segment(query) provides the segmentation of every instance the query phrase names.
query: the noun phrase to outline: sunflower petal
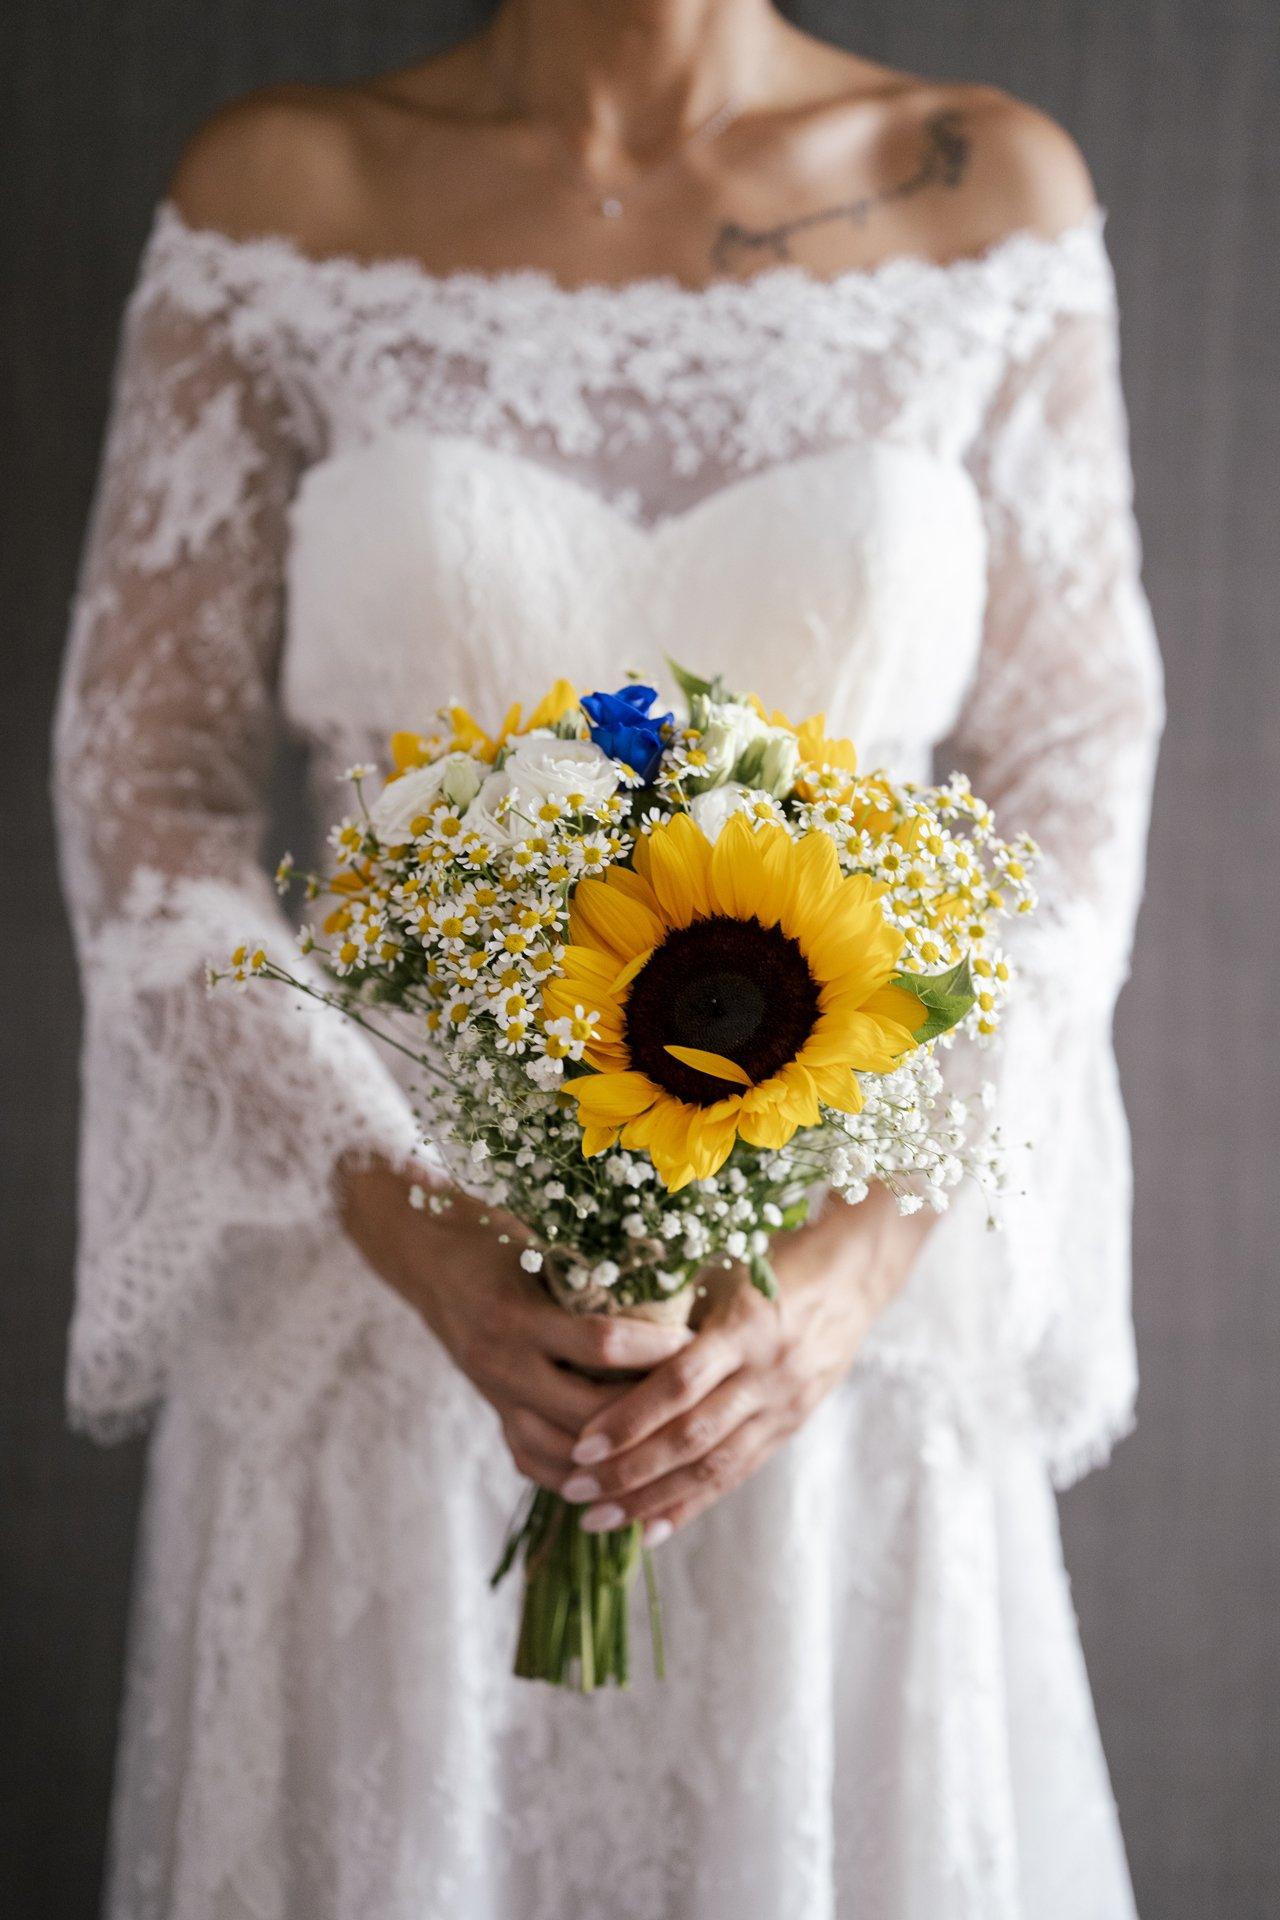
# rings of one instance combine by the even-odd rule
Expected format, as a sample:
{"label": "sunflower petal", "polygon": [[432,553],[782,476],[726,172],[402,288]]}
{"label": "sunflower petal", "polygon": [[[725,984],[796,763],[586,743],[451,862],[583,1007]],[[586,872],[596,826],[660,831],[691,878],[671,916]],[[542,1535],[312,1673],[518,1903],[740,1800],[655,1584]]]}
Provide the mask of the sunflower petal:
{"label": "sunflower petal", "polygon": [[619,1130],[617,1126],[585,1124],[582,1131],[581,1149],[584,1157],[591,1158],[608,1149],[615,1143]]}
{"label": "sunflower petal", "polygon": [[913,994],[891,984],[882,987],[868,997],[861,1009],[872,1017],[906,1027],[913,1035],[929,1022],[929,1009]]}
{"label": "sunflower petal", "polygon": [[633,856],[635,867],[646,878],[669,925],[685,926],[696,916],[705,916],[709,911],[708,881],[711,858],[711,843],[688,815],[678,813],[651,834],[638,839]]}
{"label": "sunflower petal", "polygon": [[860,1013],[848,1017],[850,1048],[847,1063],[860,1072],[890,1073],[917,1045],[913,1032],[898,1023]]}
{"label": "sunflower petal", "polygon": [[847,1065],[813,1066],[810,1071],[819,1099],[827,1106],[840,1111],[855,1114],[861,1111],[864,1102],[862,1092],[853,1069]]}
{"label": "sunflower petal", "polygon": [[799,1126],[817,1126],[822,1121],[815,1081],[809,1071],[805,1060],[801,1057],[782,1068],[776,1077],[785,1085],[788,1094],[786,1109],[788,1116],[796,1118]]}
{"label": "sunflower petal", "polygon": [[688,1136],[690,1160],[697,1178],[706,1179],[717,1173],[733,1149],[737,1136],[738,1102],[720,1102],[702,1111],[689,1123]]}
{"label": "sunflower petal", "polygon": [[651,958],[653,949],[648,948],[634,955],[613,978],[611,985],[611,992],[621,1000],[635,978]]}
{"label": "sunflower petal", "polygon": [[800,940],[821,922],[827,902],[839,886],[842,878],[838,855],[832,837],[815,829],[793,843],[794,851],[791,861],[791,883],[780,921],[785,933]]}
{"label": "sunflower petal", "polygon": [[566,1083],[564,1090],[579,1101],[579,1116],[600,1124],[618,1124],[646,1112],[662,1092],[645,1074],[633,1070],[614,1073],[590,1074],[574,1078]]}
{"label": "sunflower petal", "polygon": [[618,864],[609,867],[603,877],[606,884],[631,898],[639,901],[651,911],[660,914],[660,909],[653,890],[647,878],[640,872]]}
{"label": "sunflower petal", "polygon": [[624,964],[642,951],[653,948],[662,938],[664,930],[655,909],[608,880],[589,876],[579,882],[571,902],[569,928],[571,943],[603,950]]}
{"label": "sunflower petal", "polygon": [[753,825],[744,813],[734,813],[726,823],[711,850],[710,893],[713,907],[736,919],[756,918],[763,924],[776,924],[786,899],[792,844],[784,828],[770,823]]}
{"label": "sunflower petal", "polygon": [[787,1103],[775,1101],[764,1103],[754,1110],[749,1110],[745,1103],[738,1124],[738,1132],[745,1141],[769,1150],[780,1150],[792,1137],[801,1122],[791,1116]]}
{"label": "sunflower petal", "polygon": [[753,1084],[750,1077],[738,1063],[727,1057],[711,1051],[683,1046],[668,1044],[663,1050],[682,1063],[717,1079],[726,1080],[749,1089]]}
{"label": "sunflower petal", "polygon": [[638,1115],[622,1129],[623,1146],[646,1151],[669,1191],[674,1191],[696,1177],[689,1149],[689,1125],[700,1109],[656,1089],[657,1097],[649,1110]]}
{"label": "sunflower petal", "polygon": [[592,985],[598,992],[608,993],[614,985],[617,975],[617,962],[594,947],[568,944],[564,949],[561,964],[562,977],[567,981]]}

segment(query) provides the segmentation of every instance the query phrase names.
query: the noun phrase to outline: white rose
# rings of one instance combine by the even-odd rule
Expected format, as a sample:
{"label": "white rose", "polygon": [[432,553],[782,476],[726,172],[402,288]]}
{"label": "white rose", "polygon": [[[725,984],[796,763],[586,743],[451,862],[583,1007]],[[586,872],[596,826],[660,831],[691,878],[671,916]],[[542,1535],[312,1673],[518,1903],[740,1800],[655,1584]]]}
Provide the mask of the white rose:
{"label": "white rose", "polygon": [[[479,835],[486,841],[498,847],[505,847],[521,835],[522,823],[515,821],[516,833],[512,831],[512,822],[508,811],[499,811],[512,792],[512,783],[505,769],[488,773],[463,816],[464,829]],[[529,830],[525,823],[522,831]]]}
{"label": "white rose", "polygon": [[482,770],[472,756],[462,753],[451,753],[434,762],[409,770],[386,786],[371,810],[370,819],[374,833],[384,846],[400,845],[410,838],[412,821],[428,813],[437,799],[442,798],[460,810],[466,807],[481,786]]}
{"label": "white rose", "polygon": [[752,798],[751,790],[737,782],[729,782],[692,797],[689,808],[692,819],[710,842],[715,842],[728,819]]}
{"label": "white rose", "polygon": [[744,752],[769,729],[753,707],[734,701],[710,706],[698,745],[706,758],[706,767],[688,784],[693,791],[711,788],[731,778]]}
{"label": "white rose", "polygon": [[537,800],[568,801],[571,796],[582,796],[586,803],[598,805],[614,793],[620,781],[616,765],[592,740],[564,739],[552,734],[533,734],[520,739],[504,761],[503,771],[510,777],[514,789],[535,803],[528,810],[536,815]]}

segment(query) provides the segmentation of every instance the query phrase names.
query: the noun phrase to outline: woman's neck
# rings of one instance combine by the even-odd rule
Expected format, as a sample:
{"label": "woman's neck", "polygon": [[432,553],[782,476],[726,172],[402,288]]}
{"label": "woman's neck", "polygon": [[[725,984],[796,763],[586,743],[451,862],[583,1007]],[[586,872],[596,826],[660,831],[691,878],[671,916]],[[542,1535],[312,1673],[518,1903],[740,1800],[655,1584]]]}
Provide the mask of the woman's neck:
{"label": "woman's neck", "polygon": [[557,122],[562,133],[587,149],[616,149],[640,156],[678,141],[730,100],[749,106],[792,33],[768,0],[505,0],[485,36],[495,82],[514,112]]}

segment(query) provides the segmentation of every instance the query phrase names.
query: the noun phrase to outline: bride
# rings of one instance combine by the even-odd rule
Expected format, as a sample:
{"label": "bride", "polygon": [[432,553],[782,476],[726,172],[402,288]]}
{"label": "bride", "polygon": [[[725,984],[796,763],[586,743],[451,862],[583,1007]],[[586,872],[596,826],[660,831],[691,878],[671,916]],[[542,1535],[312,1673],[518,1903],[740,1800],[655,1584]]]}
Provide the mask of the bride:
{"label": "bride", "polygon": [[[1131,1420],[1127,1139],[1108,1034],[1138,897],[1161,684],[1138,569],[1103,224],[1072,143],[1042,116],[988,89],[927,83],[816,43],[758,0],[505,0],[486,30],[443,57],[357,87],[276,90],[230,107],[198,133],[158,214],[131,305],[57,724],[64,867],[88,988],[81,1247],[68,1391],[75,1419],[103,1438],[154,1423],[107,1902],[114,1920],[1125,1920],[1133,1903],[1061,1560],[1052,1490],[1100,1461]],[[290,938],[257,857],[276,741],[305,742],[321,822],[337,808],[336,776],[452,696],[496,713],[502,685],[660,675],[667,648],[857,740],[862,760],[913,778],[962,763],[1003,823],[1042,842],[1041,909],[1016,943],[1021,989],[997,1066],[997,1112],[1016,1160],[1004,1232],[990,1235],[975,1195],[928,1228],[881,1197],[827,1214],[780,1249],[777,1309],[740,1283],[717,1289],[694,1333],[581,1323],[553,1308],[473,1209],[415,1209],[409,1190],[435,1177],[398,1078],[353,1027],[284,991],[208,998],[202,970],[245,938]],[[509,1678],[517,1593],[486,1586],[523,1474],[566,1493],[601,1530],[642,1518],[659,1553],[675,1644],[669,1681],[584,1700]]]}

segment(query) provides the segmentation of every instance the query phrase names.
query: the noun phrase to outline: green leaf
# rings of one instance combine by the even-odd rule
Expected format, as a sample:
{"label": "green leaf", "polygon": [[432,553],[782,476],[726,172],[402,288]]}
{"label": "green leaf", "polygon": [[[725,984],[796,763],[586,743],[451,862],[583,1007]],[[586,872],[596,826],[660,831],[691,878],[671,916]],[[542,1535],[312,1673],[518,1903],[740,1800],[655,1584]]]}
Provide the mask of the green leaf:
{"label": "green leaf", "polygon": [[807,1197],[801,1197],[784,1209],[782,1216],[782,1230],[793,1230],[804,1224],[808,1217],[810,1204]]}
{"label": "green leaf", "polygon": [[665,660],[675,682],[687,700],[691,702],[696,698],[711,699],[717,683],[706,679],[679,665],[670,655],[665,655]]}
{"label": "green leaf", "polygon": [[969,958],[965,957],[953,967],[941,974],[900,974],[894,977],[892,984],[913,995],[927,1011],[929,1018],[916,1035],[918,1043],[927,1043],[956,1026],[972,1008],[976,997]]}

